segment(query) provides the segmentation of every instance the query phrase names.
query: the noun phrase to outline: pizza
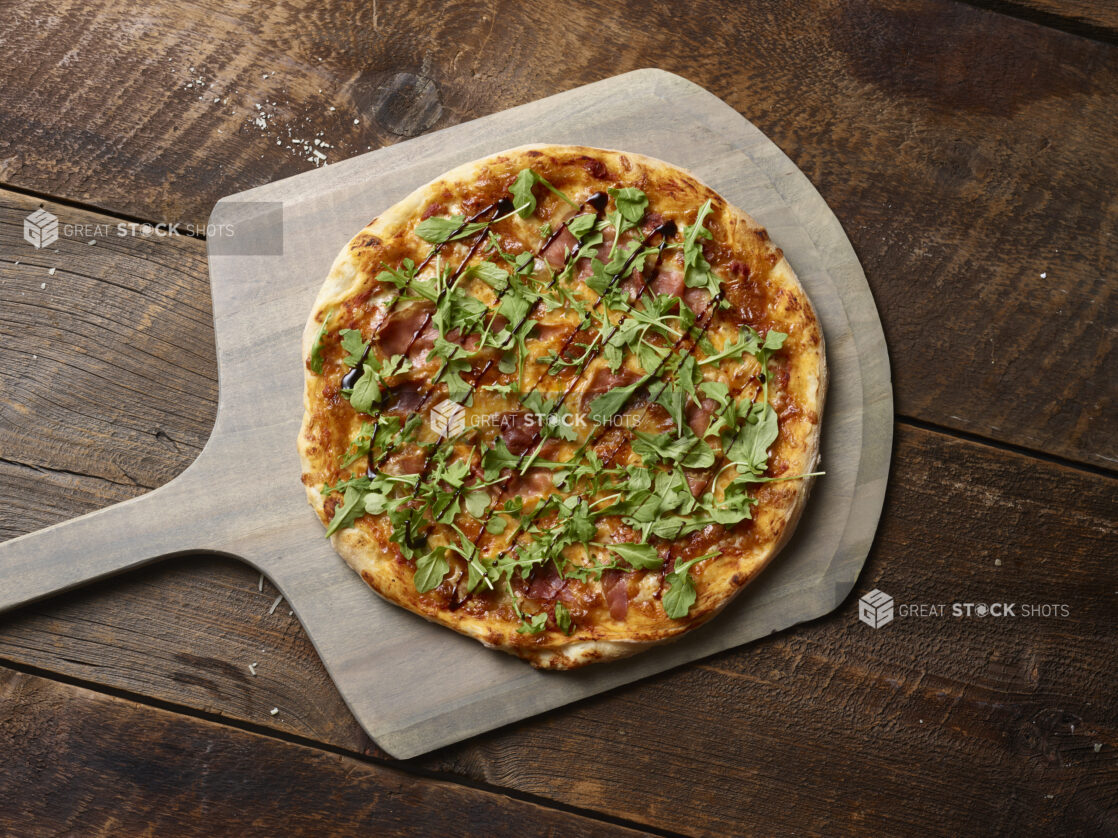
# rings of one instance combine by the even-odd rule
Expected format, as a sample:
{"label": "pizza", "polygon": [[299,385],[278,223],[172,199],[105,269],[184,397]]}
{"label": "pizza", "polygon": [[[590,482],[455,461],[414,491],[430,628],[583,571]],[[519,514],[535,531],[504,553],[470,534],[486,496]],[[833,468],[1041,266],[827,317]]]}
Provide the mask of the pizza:
{"label": "pizza", "polygon": [[514,149],[460,166],[412,193],[365,226],[339,253],[316,299],[304,332],[305,412],[298,442],[306,493],[337,552],[382,598],[541,668],[563,669],[626,656],[694,630],[722,610],[786,544],[806,501],[819,457],[820,424],[826,386],[824,339],[811,303],[779,248],[756,222],[682,169],[639,154],[574,146],[534,145]]}

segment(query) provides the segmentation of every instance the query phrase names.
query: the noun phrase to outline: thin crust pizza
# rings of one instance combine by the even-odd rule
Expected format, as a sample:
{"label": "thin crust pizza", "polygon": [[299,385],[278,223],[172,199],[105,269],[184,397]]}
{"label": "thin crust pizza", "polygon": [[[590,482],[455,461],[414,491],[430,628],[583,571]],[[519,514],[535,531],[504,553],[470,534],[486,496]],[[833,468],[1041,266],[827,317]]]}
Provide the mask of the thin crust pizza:
{"label": "thin crust pizza", "polygon": [[367,225],[341,250],[318,296],[304,332],[305,414],[298,442],[307,494],[337,552],[378,594],[408,610],[545,668],[564,669],[629,655],[694,630],[724,608],[782,548],[804,507],[817,463],[826,377],[823,334],[813,308],[783,254],[758,224],[689,174],[667,163],[636,154],[585,147],[540,145],[520,147],[458,167],[406,197]]}

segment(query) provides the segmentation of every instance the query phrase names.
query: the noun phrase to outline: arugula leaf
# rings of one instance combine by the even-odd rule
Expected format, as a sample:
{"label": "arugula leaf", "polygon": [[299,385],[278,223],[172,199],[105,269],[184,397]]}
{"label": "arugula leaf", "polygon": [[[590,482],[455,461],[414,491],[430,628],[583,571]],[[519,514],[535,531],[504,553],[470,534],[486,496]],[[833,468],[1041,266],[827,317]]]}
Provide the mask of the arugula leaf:
{"label": "arugula leaf", "polygon": [[372,365],[365,363],[362,367],[362,375],[354,385],[349,398],[351,406],[359,413],[369,413],[374,403],[380,400],[379,375]]}
{"label": "arugula leaf", "polygon": [[646,375],[629,385],[615,388],[599,395],[592,400],[589,406],[589,417],[599,424],[606,424],[624,405],[633,395],[652,376]]}
{"label": "arugula leaf", "polygon": [[709,495],[710,501],[707,510],[712,520],[724,526],[734,526],[742,521],[752,517],[752,507],[759,502],[749,494],[749,488],[752,483],[758,482],[750,472],[746,471],[735,478],[724,487],[722,503],[714,504],[713,494],[704,495],[704,501]]}
{"label": "arugula leaf", "polygon": [[653,465],[661,459],[671,462],[678,462],[686,468],[708,468],[716,462],[714,452],[707,443],[696,437],[689,427],[685,427],[678,438],[673,438],[672,434],[651,435],[638,431],[634,431],[635,438],[631,448],[647,463]]}
{"label": "arugula leaf", "polygon": [[715,381],[704,381],[700,386],[703,393],[707,396],[716,401],[721,408],[726,408],[729,404],[729,386],[725,382]]}
{"label": "arugula leaf", "polygon": [[[638,254],[642,244],[639,240],[635,240],[628,244],[615,248],[604,268],[605,273],[610,275],[611,279],[619,274],[624,270],[623,278],[630,275],[635,271],[642,271],[644,260],[657,252],[656,248],[646,247]],[[631,262],[629,257],[633,257]]]}
{"label": "arugula leaf", "polygon": [[561,601],[556,601],[554,609],[554,614],[557,626],[566,634],[570,635],[573,627],[570,612]]}
{"label": "arugula leaf", "polygon": [[535,295],[530,292],[525,293],[524,288],[513,288],[511,293],[505,293],[497,309],[497,313],[503,316],[512,324],[517,324],[529,313],[536,299]]}
{"label": "arugula leaf", "polygon": [[650,465],[654,465],[661,460],[673,461],[683,455],[688,449],[693,441],[684,437],[676,438],[669,433],[656,435],[634,430],[634,439],[631,449]]}
{"label": "arugula leaf", "polygon": [[624,357],[624,346],[616,341],[612,340],[603,348],[603,357],[612,372],[616,373],[623,363]]}
{"label": "arugula leaf", "polygon": [[504,518],[495,516],[490,518],[485,527],[486,531],[494,535],[500,535],[506,530],[508,521]]}
{"label": "arugula leaf", "polygon": [[364,496],[364,492],[356,486],[350,486],[345,491],[342,504],[335,509],[334,516],[326,530],[325,536],[329,537],[337,531],[352,526],[353,522],[365,511],[361,502]]}
{"label": "arugula leaf", "polygon": [[569,220],[566,224],[567,229],[576,239],[581,241],[594,227],[597,219],[596,215],[592,213],[584,213]]}
{"label": "arugula leaf", "polygon": [[633,224],[638,224],[648,208],[648,199],[644,192],[634,187],[627,187],[620,189],[611,188],[607,191],[614,199],[615,205],[623,218]]}
{"label": "arugula leaf", "polygon": [[[590,514],[588,506],[585,500],[577,499],[577,504],[570,513],[565,522],[565,530],[577,542],[586,543],[592,540],[598,529]],[[564,503],[564,508],[571,509],[567,505],[576,498],[568,498]]]}
{"label": "arugula leaf", "polygon": [[509,190],[517,207],[517,211],[521,218],[526,218],[535,212],[538,204],[531,188],[538,183],[543,185],[565,202],[578,210],[580,206],[529,167],[520,171]]}
{"label": "arugula leaf", "polygon": [[603,295],[614,277],[606,273],[605,264],[595,257],[590,261],[591,273],[584,281],[587,287],[596,292],[599,296]]}
{"label": "arugula leaf", "polygon": [[756,355],[760,350],[760,335],[751,327],[745,326],[740,329],[737,340],[727,343],[722,351],[711,355],[698,362],[700,366],[718,362],[726,358],[739,359],[745,354]]}
{"label": "arugula leaf", "polygon": [[361,331],[354,329],[344,329],[339,332],[341,339],[341,346],[348,353],[347,357],[343,359],[343,363],[350,368],[354,367],[361,361],[365,351],[369,347],[369,342],[362,339]]}
{"label": "arugula leaf", "polygon": [[369,493],[365,498],[364,503],[365,512],[375,515],[382,514],[388,507],[390,500],[388,496],[377,492]]}
{"label": "arugula leaf", "polygon": [[322,356],[322,344],[332,312],[325,316],[321,325],[312,343],[309,357],[310,369],[316,374],[321,374],[323,367],[324,360]]}
{"label": "arugula leaf", "polygon": [[537,634],[543,632],[546,626],[547,612],[541,612],[529,618],[522,616],[523,622],[518,629],[518,633]]}
{"label": "arugula leaf", "polygon": [[477,491],[471,492],[466,496],[465,503],[466,509],[472,517],[479,519],[483,516],[490,503],[490,496],[486,491]]}
{"label": "arugula leaf", "polygon": [[448,217],[440,217],[434,216],[421,221],[415,228],[415,234],[426,241],[437,244],[468,237],[482,230],[487,226],[485,222],[475,222],[465,223],[465,215],[453,215]]}
{"label": "arugula leaf", "polygon": [[526,168],[519,172],[509,191],[517,208],[517,212],[521,218],[526,218],[533,214],[537,207],[537,201],[532,190],[537,181],[538,176],[532,169]]}
{"label": "arugula leaf", "polygon": [[651,570],[661,568],[662,560],[652,545],[642,544],[619,543],[608,545],[608,549],[618,555],[634,568],[639,569]]}
{"label": "arugula leaf", "polygon": [[655,401],[666,410],[678,430],[679,434],[682,435],[683,429],[687,424],[685,414],[686,393],[682,388],[669,385],[661,389]]}
{"label": "arugula leaf", "polygon": [[362,492],[369,491],[371,486],[371,480],[366,476],[363,475],[358,477],[353,477],[346,479],[340,479],[336,485],[331,485],[325,482],[320,491],[323,496],[335,493],[343,493],[351,487],[356,488]]}
{"label": "arugula leaf", "polygon": [[714,237],[703,225],[704,218],[712,211],[712,202],[709,198],[699,210],[694,225],[684,225],[683,255],[685,270],[685,283],[687,287],[696,287],[705,288],[713,297],[720,291],[720,283],[703,254],[701,240],[710,240]]}
{"label": "arugula leaf", "polygon": [[660,518],[651,523],[649,531],[651,535],[670,540],[684,536],[702,529],[707,526],[709,522],[700,516],[690,518],[672,515]]}
{"label": "arugula leaf", "polygon": [[519,456],[512,454],[503,438],[497,437],[492,447],[486,449],[482,455],[482,465],[485,481],[494,481],[504,468],[514,468],[519,462]]}
{"label": "arugula leaf", "polygon": [[441,371],[445,370],[444,377],[450,399],[460,404],[472,404],[472,385],[468,383],[462,378],[461,373],[472,370],[470,362],[465,359],[454,359],[446,362]]}
{"label": "arugula leaf", "polygon": [[[364,421],[357,434],[351,442],[346,454],[342,457],[339,465],[343,468],[349,465],[360,457],[369,453],[373,442],[373,435],[380,431],[377,424]],[[399,420],[395,417],[386,417],[390,420],[394,419],[398,425]]]}
{"label": "arugula leaf", "polygon": [[415,276],[415,262],[410,258],[406,258],[402,261],[400,269],[396,269],[382,262],[383,269],[377,275],[376,280],[381,283],[394,285],[398,289],[403,289],[411,284]]}
{"label": "arugula leaf", "polygon": [[739,434],[727,452],[727,456],[731,461],[739,462],[755,474],[761,474],[766,470],[768,451],[779,435],[778,417],[770,404],[754,404],[746,416]]}
{"label": "arugula leaf", "polygon": [[499,292],[504,290],[508,283],[509,277],[508,271],[500,267],[495,263],[491,261],[483,261],[470,267],[469,272],[476,276]]}
{"label": "arugula leaf", "polygon": [[662,598],[662,603],[668,617],[674,619],[681,619],[686,617],[697,598],[696,590],[689,571],[690,567],[699,562],[712,557],[713,553],[697,557],[681,564],[677,564],[674,570],[666,576],[665,580],[670,586]]}
{"label": "arugula leaf", "polygon": [[766,335],[762,350],[771,354],[782,347],[788,335],[771,329]]}
{"label": "arugula leaf", "polygon": [[416,570],[413,579],[417,592],[425,593],[437,587],[441,584],[449,570],[449,564],[445,557],[446,548],[441,546],[433,549],[429,552],[418,557],[416,561]]}

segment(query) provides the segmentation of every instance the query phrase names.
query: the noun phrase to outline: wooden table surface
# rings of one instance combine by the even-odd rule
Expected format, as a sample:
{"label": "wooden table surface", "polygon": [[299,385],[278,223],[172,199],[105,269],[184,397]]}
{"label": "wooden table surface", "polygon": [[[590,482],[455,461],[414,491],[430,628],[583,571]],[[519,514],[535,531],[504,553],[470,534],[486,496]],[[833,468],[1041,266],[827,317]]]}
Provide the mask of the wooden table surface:
{"label": "wooden table surface", "polygon": [[[15,536],[150,490],[178,474],[203,447],[215,414],[217,387],[204,241],[200,237],[116,236],[116,224],[204,221],[218,197],[328,162],[642,66],[660,66],[706,86],[759,126],[810,176],[846,228],[874,291],[891,351],[897,410],[893,474],[877,539],[855,592],[831,615],[788,632],[404,763],[381,754],[350,717],[295,618],[253,571],[229,558],[179,558],[0,616],[0,834],[315,835],[1118,834],[1118,436],[1115,277],[1118,248],[1118,9],[1080,0],[558,3],[319,0],[125,3],[9,0],[0,19],[0,539]],[[857,621],[857,597],[878,586],[904,604],[1004,602],[1066,606],[1055,617],[903,617],[876,631]],[[66,225],[99,225],[36,251],[22,240],[23,217],[42,204]]]}

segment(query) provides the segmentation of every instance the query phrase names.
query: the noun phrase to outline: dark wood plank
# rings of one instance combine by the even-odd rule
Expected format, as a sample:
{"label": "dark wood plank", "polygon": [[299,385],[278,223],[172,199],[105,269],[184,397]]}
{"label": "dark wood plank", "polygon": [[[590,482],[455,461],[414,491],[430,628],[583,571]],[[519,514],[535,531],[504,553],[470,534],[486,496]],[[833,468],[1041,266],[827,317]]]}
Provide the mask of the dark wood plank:
{"label": "dark wood plank", "polygon": [[0,777],[0,832],[23,836],[70,834],[211,836],[218,834],[258,835],[417,836],[445,835],[520,836],[527,834],[585,836],[642,834],[633,830],[473,788],[408,775],[400,771],[145,706],[0,668],[0,745],[6,757]]}
{"label": "dark wood plank", "polygon": [[1118,463],[1112,284],[1104,278],[1117,253],[1109,189],[1118,176],[1115,130],[1118,49],[950,0],[848,4],[830,0],[765,8],[712,0],[647,10],[642,3],[518,4],[496,1],[460,7],[436,3],[228,4],[147,4],[142,20],[108,2],[55,4],[49,17],[28,0],[12,7],[0,23],[11,70],[0,74],[0,181],[153,220],[199,222],[219,196],[310,168],[315,149],[329,161],[650,63],[678,72],[708,87],[758,124],[809,174],[847,227],[879,302],[895,365],[898,408],[903,415],[1113,469]]}
{"label": "dark wood plank", "polygon": [[[881,530],[856,595],[878,586],[903,603],[1003,602],[1068,604],[1068,617],[1003,619],[901,618],[876,631],[857,622],[854,597],[834,614],[799,629],[412,761],[414,767],[511,788],[689,834],[738,834],[772,829],[840,834],[955,834],[972,832],[976,822],[1006,834],[1090,834],[1118,827],[1118,709],[1112,699],[1118,687],[1118,566],[1114,543],[1118,509],[1112,480],[902,425],[898,433],[895,470]],[[146,569],[0,617],[0,657],[294,733],[357,752],[369,746],[340,703],[296,622],[257,591],[255,573],[230,563],[183,560]],[[246,663],[260,660],[256,678],[246,676]],[[59,491],[54,503],[64,509],[69,499]]]}

